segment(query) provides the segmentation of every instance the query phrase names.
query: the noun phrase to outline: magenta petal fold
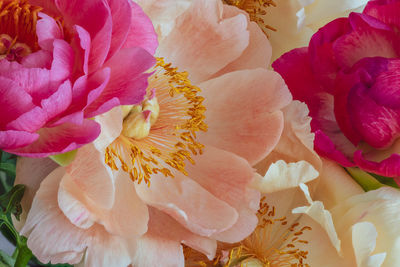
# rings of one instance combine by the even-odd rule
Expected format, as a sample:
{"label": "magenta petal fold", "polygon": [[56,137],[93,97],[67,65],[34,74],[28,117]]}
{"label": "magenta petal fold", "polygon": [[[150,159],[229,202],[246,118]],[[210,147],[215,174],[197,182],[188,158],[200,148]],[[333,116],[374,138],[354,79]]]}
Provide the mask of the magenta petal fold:
{"label": "magenta petal fold", "polygon": [[400,127],[400,50],[399,18],[400,1],[396,0],[377,0],[369,2],[362,13],[351,13],[348,18],[339,18],[327,24],[314,34],[308,47],[293,50],[285,54],[273,63],[274,69],[281,74],[285,80],[295,99],[303,101],[309,106],[312,130],[316,133],[315,138],[315,149],[321,155],[336,161],[346,167],[355,166],[369,172],[397,179],[400,175],[399,161],[400,155],[399,147]]}
{"label": "magenta petal fold", "polygon": [[[105,112],[118,105],[136,104],[142,101],[147,85],[147,70],[153,66],[155,62],[153,55],[158,44],[156,34],[150,20],[138,5],[128,0],[96,0],[90,1],[68,0],[33,0],[26,3],[32,10],[41,9],[31,16],[37,16],[37,20],[29,21],[30,17],[21,17],[20,20],[26,20],[35,27],[32,31],[19,33],[16,45],[28,47],[26,54],[18,54],[11,44],[10,50],[0,57],[0,114],[0,149],[19,155],[31,157],[43,157],[69,151],[95,140],[99,134],[100,128],[97,122],[87,120]],[[16,36],[5,25],[1,31],[12,39]],[[0,42],[10,45],[5,36]]]}

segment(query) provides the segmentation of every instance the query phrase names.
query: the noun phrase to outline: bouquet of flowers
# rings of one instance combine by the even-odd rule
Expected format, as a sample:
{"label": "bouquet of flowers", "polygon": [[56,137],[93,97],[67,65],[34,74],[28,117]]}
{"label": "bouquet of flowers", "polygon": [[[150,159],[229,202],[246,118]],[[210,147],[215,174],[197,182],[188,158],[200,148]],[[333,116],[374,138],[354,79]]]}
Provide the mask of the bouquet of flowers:
{"label": "bouquet of flowers", "polygon": [[169,267],[242,267],[399,267],[400,260],[400,147],[400,0],[7,0],[0,0],[0,231],[0,266]]}

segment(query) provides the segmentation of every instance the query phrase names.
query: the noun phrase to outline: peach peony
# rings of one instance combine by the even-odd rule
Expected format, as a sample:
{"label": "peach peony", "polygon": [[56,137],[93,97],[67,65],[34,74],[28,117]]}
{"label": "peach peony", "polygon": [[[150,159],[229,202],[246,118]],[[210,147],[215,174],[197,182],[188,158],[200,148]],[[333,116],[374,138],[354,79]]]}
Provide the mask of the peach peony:
{"label": "peach peony", "polygon": [[[23,173],[33,165],[41,163],[33,159],[18,165],[17,183],[29,183],[27,198],[37,191],[22,231],[28,238],[28,245],[41,261],[78,263],[84,257],[84,266],[159,266],[184,266],[182,244],[201,252],[211,259],[215,254],[217,241],[238,242],[250,234],[256,226],[259,192],[248,187],[256,174],[251,166],[266,156],[278,142],[284,126],[282,109],[292,99],[280,76],[265,68],[269,65],[271,50],[268,41],[256,24],[250,21],[245,12],[216,0],[196,0],[175,13],[173,1],[144,1],[144,10],[152,18],[159,35],[160,46],[156,53],[159,58],[150,78],[145,100],[139,105],[116,108],[96,119],[102,126],[102,133],[95,143],[80,149],[74,161],[69,166],[38,174],[36,179]],[[31,200],[24,201],[24,210],[28,211]],[[159,29],[167,25],[166,30],[162,34]],[[169,15],[173,20],[164,22]]]}

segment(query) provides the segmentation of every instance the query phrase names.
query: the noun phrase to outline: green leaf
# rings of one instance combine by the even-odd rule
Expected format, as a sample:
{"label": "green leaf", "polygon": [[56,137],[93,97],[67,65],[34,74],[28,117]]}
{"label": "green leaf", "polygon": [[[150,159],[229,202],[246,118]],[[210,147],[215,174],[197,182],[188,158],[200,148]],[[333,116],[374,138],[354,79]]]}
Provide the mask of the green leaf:
{"label": "green leaf", "polygon": [[0,170],[6,172],[7,174],[11,176],[15,176],[16,175],[16,171],[15,164],[5,162],[1,162],[0,165]]}
{"label": "green leaf", "polygon": [[17,185],[16,185],[8,192],[0,196],[0,208],[1,206],[0,214],[5,214],[12,213],[19,221],[19,217],[22,212],[22,208],[20,203],[23,196],[25,190],[25,186],[21,184]]}
{"label": "green leaf", "polygon": [[14,259],[9,255],[5,253],[6,252],[0,250],[0,267],[13,267],[15,264],[15,259]]}
{"label": "green leaf", "polygon": [[71,151],[61,154],[50,156],[51,159],[57,163],[62,166],[66,166],[72,162],[75,158],[77,151],[78,150],[75,150]]}
{"label": "green leaf", "polygon": [[358,168],[346,168],[346,169],[353,178],[364,190],[365,191],[369,191],[377,189],[381,187],[386,186],[385,185],[381,183],[373,176],[366,172],[365,172]]}
{"label": "green leaf", "polygon": [[377,179],[380,183],[396,188],[400,188],[392,177],[388,177],[382,176],[376,174],[370,173],[373,177]]}

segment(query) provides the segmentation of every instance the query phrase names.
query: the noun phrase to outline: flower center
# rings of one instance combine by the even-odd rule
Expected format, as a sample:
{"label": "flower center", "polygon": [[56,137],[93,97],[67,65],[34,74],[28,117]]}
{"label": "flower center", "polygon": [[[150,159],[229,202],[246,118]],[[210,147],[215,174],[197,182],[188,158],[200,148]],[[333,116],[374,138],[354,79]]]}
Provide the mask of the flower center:
{"label": "flower center", "polygon": [[36,33],[36,25],[38,18],[38,14],[43,8],[36,6],[31,6],[26,0],[0,1],[0,59],[5,59],[12,61],[20,61],[25,56],[39,49]]}
{"label": "flower center", "polygon": [[[220,244],[218,250],[216,258],[212,261],[207,260],[204,255],[198,253],[185,246],[185,258],[188,266],[222,266],[226,267],[241,266],[246,266],[251,263],[258,262],[250,266],[287,267],[310,267],[306,262],[308,252],[297,247],[308,244],[308,241],[302,239],[301,237],[305,231],[312,230],[309,226],[300,227],[300,223],[296,222],[289,226],[286,217],[276,218],[276,212],[275,207],[269,206],[265,201],[265,196],[260,201],[260,208],[258,212],[259,224],[251,235],[239,243],[233,244]],[[229,251],[228,256],[224,252]]]}
{"label": "flower center", "polygon": [[267,9],[271,7],[276,7],[276,3],[272,0],[223,0],[226,4],[238,7],[249,14],[250,20],[256,22],[262,30],[267,37],[269,37],[267,30],[276,31],[276,29],[270,25],[266,24],[263,18],[267,13]]}
{"label": "flower center", "polygon": [[186,72],[179,72],[169,64],[167,64],[160,58],[154,68],[154,72],[149,78],[149,85],[147,89],[147,95],[140,105],[128,106],[123,106],[124,117],[122,134],[106,149],[105,161],[110,167],[116,170],[120,168],[129,173],[132,180],[139,183],[143,180],[150,186],[150,178],[152,174],[162,173],[166,177],[174,177],[172,170],[176,170],[187,175],[185,168],[186,161],[195,164],[192,155],[201,154],[204,146],[196,140],[196,131],[207,131],[207,126],[204,122],[204,117],[205,108],[202,104],[204,98],[198,95],[201,89],[192,85]]}
{"label": "flower center", "polygon": [[122,134],[127,137],[137,140],[140,140],[145,138],[149,135],[151,128],[155,123],[159,115],[159,110],[160,110],[157,98],[155,96],[155,91],[153,88],[151,96],[145,98],[140,105],[124,106],[123,107],[124,118]]}

